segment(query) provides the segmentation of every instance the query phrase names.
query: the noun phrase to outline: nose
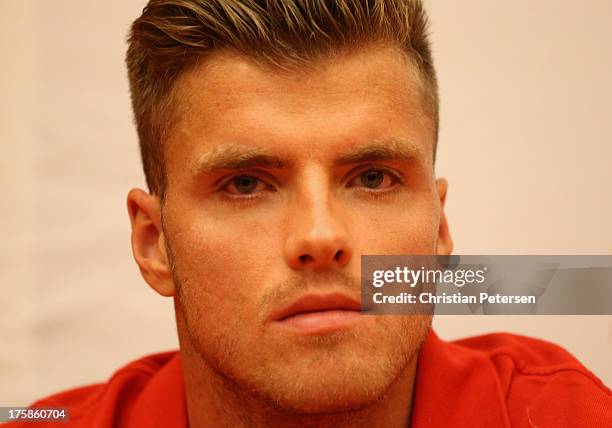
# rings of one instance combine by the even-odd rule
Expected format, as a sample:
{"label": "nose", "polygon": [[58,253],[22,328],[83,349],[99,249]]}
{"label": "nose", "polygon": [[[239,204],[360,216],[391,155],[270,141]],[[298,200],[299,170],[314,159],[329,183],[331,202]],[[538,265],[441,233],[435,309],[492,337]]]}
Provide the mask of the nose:
{"label": "nose", "polygon": [[328,192],[322,189],[314,189],[309,195],[303,195],[297,203],[299,205],[290,210],[289,231],[285,247],[285,256],[290,267],[297,270],[311,269],[316,270],[328,268],[339,268],[347,265],[352,257],[353,251],[350,245],[346,226],[338,211],[334,209],[333,204],[329,197]]}

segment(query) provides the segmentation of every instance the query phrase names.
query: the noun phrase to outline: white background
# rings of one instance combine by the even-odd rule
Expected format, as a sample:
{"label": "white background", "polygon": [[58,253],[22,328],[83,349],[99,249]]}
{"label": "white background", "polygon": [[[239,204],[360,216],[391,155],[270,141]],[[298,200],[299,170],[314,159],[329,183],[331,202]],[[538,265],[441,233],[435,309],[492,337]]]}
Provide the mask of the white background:
{"label": "white background", "polygon": [[[125,196],[131,187],[144,185],[130,109],[124,58],[127,29],[145,4],[141,1],[0,0],[0,384],[0,405],[23,405],[62,389],[107,379],[116,368],[145,354],[178,347],[171,301],[158,296],[145,285],[131,257]],[[610,123],[612,108],[612,2],[607,0],[573,1],[429,0],[434,50],[441,88],[441,133],[437,173],[450,179],[447,213],[458,254],[612,254],[612,127]],[[609,385],[612,381],[612,317],[606,316],[440,317],[434,323],[443,339],[493,331],[511,331],[547,339],[565,346]]]}

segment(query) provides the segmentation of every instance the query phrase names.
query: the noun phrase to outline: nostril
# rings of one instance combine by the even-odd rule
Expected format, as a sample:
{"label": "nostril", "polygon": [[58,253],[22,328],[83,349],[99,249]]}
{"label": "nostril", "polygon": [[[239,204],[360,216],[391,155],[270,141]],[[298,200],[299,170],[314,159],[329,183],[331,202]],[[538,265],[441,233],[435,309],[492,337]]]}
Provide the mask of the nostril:
{"label": "nostril", "polygon": [[[299,264],[303,266],[313,264],[325,264],[334,261],[338,263],[342,264],[347,255],[347,252],[343,250],[337,250],[334,254],[332,259],[330,259],[321,255],[321,257],[316,257],[310,254],[303,254],[298,257]],[[313,262],[317,261],[317,263]]]}
{"label": "nostril", "polygon": [[299,259],[301,263],[305,263],[311,260],[313,260],[312,256],[305,254],[300,256],[299,255]]}

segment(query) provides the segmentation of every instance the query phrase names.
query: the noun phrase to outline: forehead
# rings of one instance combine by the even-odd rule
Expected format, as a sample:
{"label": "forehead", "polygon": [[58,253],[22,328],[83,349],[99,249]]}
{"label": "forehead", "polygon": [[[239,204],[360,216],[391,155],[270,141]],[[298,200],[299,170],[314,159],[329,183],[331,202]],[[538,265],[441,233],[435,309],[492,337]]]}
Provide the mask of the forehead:
{"label": "forehead", "polygon": [[229,51],[217,51],[177,79],[174,92],[175,120],[166,145],[167,161],[179,152],[182,157],[201,157],[203,153],[225,144],[262,146],[287,156],[332,156],[335,149],[342,150],[365,142],[405,139],[420,145],[423,152],[433,156],[433,123],[423,108],[422,85],[415,67],[400,50],[392,47],[373,47],[318,60],[303,68],[284,70],[260,64],[251,59]]}

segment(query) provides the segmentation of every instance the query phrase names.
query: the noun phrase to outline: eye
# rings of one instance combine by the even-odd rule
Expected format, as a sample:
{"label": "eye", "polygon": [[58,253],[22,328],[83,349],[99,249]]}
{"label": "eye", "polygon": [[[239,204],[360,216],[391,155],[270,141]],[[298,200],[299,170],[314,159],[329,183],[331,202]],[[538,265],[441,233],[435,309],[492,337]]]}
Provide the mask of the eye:
{"label": "eye", "polygon": [[264,183],[258,178],[253,176],[245,175],[240,175],[233,178],[224,186],[224,190],[231,194],[236,195],[249,195],[261,190],[265,187]]}
{"label": "eye", "polygon": [[349,187],[358,186],[362,186],[368,189],[384,189],[392,187],[399,181],[398,177],[388,171],[380,169],[370,169],[361,173],[349,182]]}

